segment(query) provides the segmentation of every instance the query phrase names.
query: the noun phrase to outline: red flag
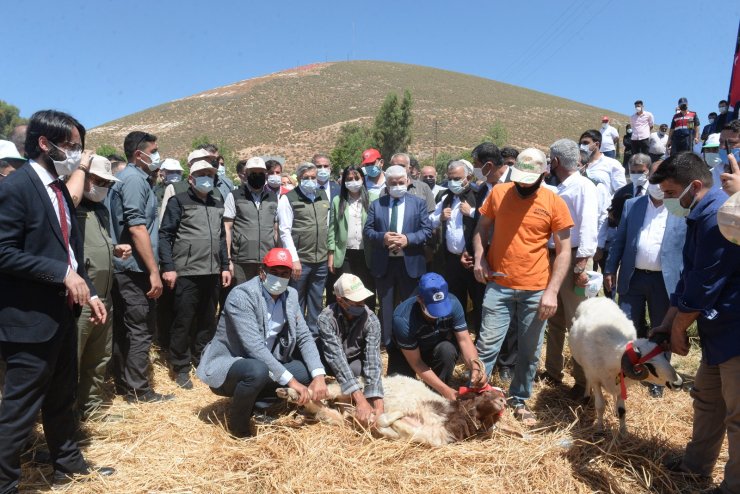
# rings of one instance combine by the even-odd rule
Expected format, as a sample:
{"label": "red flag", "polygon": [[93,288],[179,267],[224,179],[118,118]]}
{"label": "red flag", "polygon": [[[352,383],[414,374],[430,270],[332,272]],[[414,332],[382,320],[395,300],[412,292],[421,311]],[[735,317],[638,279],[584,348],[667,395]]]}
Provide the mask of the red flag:
{"label": "red flag", "polygon": [[735,53],[730,85],[729,96],[728,100],[729,104],[735,106],[737,112],[737,104],[740,99],[740,24],[739,22],[738,34]]}

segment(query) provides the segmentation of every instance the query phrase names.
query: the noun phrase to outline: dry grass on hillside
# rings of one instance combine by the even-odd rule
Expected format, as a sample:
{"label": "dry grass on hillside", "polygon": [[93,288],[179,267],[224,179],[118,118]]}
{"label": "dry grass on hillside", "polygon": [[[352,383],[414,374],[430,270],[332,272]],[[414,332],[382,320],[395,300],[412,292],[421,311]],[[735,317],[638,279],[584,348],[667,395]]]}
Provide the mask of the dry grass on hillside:
{"label": "dry grass on hillside", "polygon": [[[85,430],[92,442],[84,451],[93,464],[114,466],[119,470],[114,477],[69,485],[65,493],[214,493],[218,492],[283,493],[351,492],[356,493],[479,493],[502,492],[533,493],[664,493],[697,492],[698,487],[679,475],[670,474],[660,466],[662,459],[680,454],[691,431],[691,400],[687,392],[667,392],[663,400],[651,400],[641,385],[630,388],[627,411],[629,433],[623,438],[615,436],[618,421],[611,414],[607,423],[609,433],[596,437],[590,424],[594,414],[592,407],[585,410],[564,398],[565,390],[537,386],[531,404],[540,421],[536,430],[522,430],[508,413],[502,424],[505,428],[522,431],[524,437],[495,431],[492,436],[436,449],[407,443],[373,439],[369,434],[335,426],[306,423],[295,410],[288,410],[275,423],[258,422],[258,436],[248,440],[233,440],[222,426],[228,400],[218,397],[199,381],[192,391],[176,390],[163,365],[155,364],[154,379],[157,391],[177,393],[177,401],[161,404],[133,406],[116,399],[112,411],[126,415],[123,423],[86,425]],[[25,492],[46,491],[49,467],[25,466],[23,481]],[[696,348],[690,357],[676,359],[678,367],[689,368],[698,360]],[[714,478],[719,482],[728,453],[725,445]]]}

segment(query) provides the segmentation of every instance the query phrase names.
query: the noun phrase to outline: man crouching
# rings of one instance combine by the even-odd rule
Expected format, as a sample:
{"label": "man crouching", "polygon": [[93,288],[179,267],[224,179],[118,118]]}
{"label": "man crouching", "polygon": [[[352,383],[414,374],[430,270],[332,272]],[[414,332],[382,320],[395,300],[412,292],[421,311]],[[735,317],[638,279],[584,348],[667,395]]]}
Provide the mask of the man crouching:
{"label": "man crouching", "polygon": [[[247,437],[251,435],[249,425],[255,403],[258,398],[272,395],[278,386],[286,386],[295,390],[299,396],[297,403],[302,405],[311,400],[320,400],[326,397],[325,373],[316,345],[302,314],[296,290],[287,286],[292,274],[293,259],[286,248],[274,248],[267,252],[257,276],[233,289],[228,297],[214,337],[204,350],[195,375],[210,387],[215,394],[232,397],[229,415],[229,431],[236,437]],[[293,353],[297,345],[301,359]]]}
{"label": "man crouching", "polygon": [[[366,289],[359,277],[346,272],[334,283],[334,292],[337,302],[326,307],[319,315],[318,320],[319,334],[323,355],[329,370],[337,379],[342,395],[350,395],[355,406],[355,418],[364,426],[373,425],[375,418],[384,413],[382,377],[383,365],[380,354],[380,346],[381,330],[378,318],[364,303],[367,298],[374,297],[374,293]],[[358,377],[364,378],[364,388],[360,383]]]}

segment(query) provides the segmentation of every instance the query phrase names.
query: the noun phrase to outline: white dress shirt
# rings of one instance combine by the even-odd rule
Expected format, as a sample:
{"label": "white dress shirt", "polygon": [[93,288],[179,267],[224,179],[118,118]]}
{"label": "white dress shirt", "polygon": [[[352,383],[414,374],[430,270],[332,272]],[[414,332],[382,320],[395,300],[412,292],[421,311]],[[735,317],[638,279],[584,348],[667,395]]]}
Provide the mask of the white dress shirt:
{"label": "white dress shirt", "polygon": [[[56,214],[57,219],[61,229],[61,219],[58,199],[55,191],[51,188],[50,184],[58,179],[47,170],[47,169],[33,160],[29,160],[29,164],[36,173],[45,187],[50,200]],[[76,272],[78,267],[78,263],[75,256],[71,241],[72,231],[71,216],[68,204],[65,200],[63,206],[65,211],[67,228],[69,244],[68,245],[69,261],[68,274],[70,269]]]}
{"label": "white dress shirt", "polygon": [[668,216],[668,212],[664,205],[657,207],[653,204],[653,201],[649,198],[644,220],[638,237],[635,264],[635,268],[650,271],[662,271],[660,253],[663,239],[665,232]]}
{"label": "white dress shirt", "polygon": [[610,178],[610,194],[613,195],[616,191],[627,183],[624,166],[615,159],[603,155],[597,160],[587,165],[587,175],[591,176],[592,173],[604,172],[608,174]]}
{"label": "white dress shirt", "polygon": [[[292,227],[294,216],[288,197],[285,194],[280,196],[278,202],[277,213],[280,235],[283,247],[289,251],[294,262],[299,260],[297,252],[292,237]],[[315,194],[313,195],[306,195],[311,201],[315,201]],[[328,215],[327,216],[327,225],[329,220]]]}
{"label": "white dress shirt", "polygon": [[[465,249],[465,243],[463,227],[463,214],[460,209],[461,202],[458,196],[454,195],[451,205],[451,214],[449,220],[447,220],[446,235],[445,234],[446,247],[449,252],[453,254],[461,254]],[[429,216],[432,224],[432,228],[436,228],[440,226],[444,200],[440,200],[437,204],[434,212]]]}
{"label": "white dress shirt", "polygon": [[345,207],[348,214],[348,223],[346,248],[349,249],[358,250],[363,248],[363,223],[362,219],[363,209],[361,198],[360,196],[355,199],[350,197]]}
{"label": "white dress shirt", "polygon": [[[599,201],[596,187],[592,181],[578,173],[574,173],[557,186],[557,192],[567,205],[574,225],[571,229],[571,245],[577,249],[576,258],[589,258],[595,254],[598,243],[598,235]],[[551,238],[549,248],[554,248],[554,242]]]}

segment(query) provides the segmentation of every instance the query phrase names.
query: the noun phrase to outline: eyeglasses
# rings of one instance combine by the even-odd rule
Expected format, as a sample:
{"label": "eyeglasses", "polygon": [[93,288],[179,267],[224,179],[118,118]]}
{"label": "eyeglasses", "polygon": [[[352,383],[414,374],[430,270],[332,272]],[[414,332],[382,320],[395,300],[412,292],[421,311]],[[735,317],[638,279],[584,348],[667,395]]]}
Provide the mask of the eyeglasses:
{"label": "eyeglasses", "polygon": [[64,141],[55,146],[60,147],[73,152],[82,151],[83,147],[81,143],[74,143],[66,141]]}

